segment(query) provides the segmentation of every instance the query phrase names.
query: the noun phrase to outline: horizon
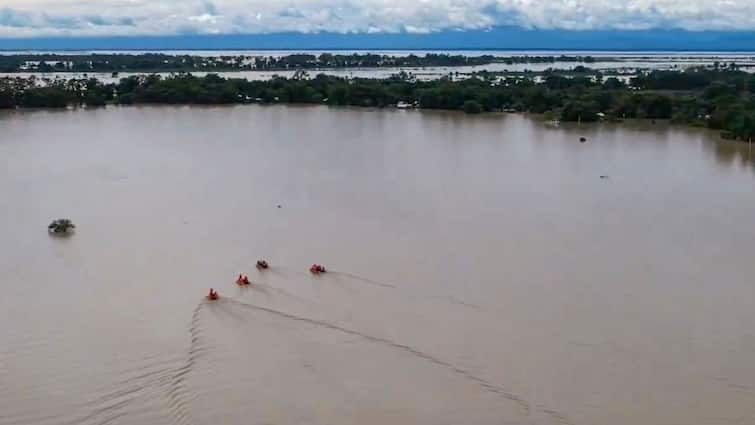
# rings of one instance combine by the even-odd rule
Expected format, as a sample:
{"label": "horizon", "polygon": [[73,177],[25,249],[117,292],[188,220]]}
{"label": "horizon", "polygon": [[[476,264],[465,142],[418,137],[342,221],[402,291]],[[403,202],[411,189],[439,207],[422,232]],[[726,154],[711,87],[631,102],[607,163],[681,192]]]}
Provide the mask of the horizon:
{"label": "horizon", "polygon": [[482,31],[443,31],[426,34],[401,33],[393,34],[345,34],[329,32],[306,34],[296,32],[261,34],[210,34],[131,36],[88,36],[8,38],[0,38],[0,51],[24,51],[47,50],[63,51],[92,50],[217,50],[332,50],[381,50],[410,51],[414,50],[447,51],[477,50],[484,51],[566,51],[688,52],[746,52],[755,51],[755,31],[693,31],[673,29],[665,30],[591,30],[587,31],[528,29],[513,27],[501,27]]}

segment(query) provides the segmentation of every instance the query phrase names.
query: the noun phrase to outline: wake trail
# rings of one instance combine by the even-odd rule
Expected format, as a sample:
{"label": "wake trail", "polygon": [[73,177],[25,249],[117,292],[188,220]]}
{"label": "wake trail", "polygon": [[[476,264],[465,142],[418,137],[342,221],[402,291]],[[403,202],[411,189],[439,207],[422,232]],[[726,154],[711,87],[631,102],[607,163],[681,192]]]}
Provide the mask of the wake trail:
{"label": "wake trail", "polygon": [[348,277],[352,279],[360,281],[370,285],[376,286],[393,289],[398,289],[398,286],[393,284],[377,281],[353,274],[345,272],[337,271],[333,271],[332,274],[340,275]]}
{"label": "wake trail", "polygon": [[[291,320],[308,323],[312,325],[321,327],[360,337],[369,341],[387,346],[407,352],[425,360],[448,369],[485,389],[519,405],[528,415],[533,410],[529,403],[521,397],[503,388],[475,375],[468,371],[407,345],[398,343],[385,338],[377,337],[321,320],[299,316],[282,311],[229,299],[222,299],[247,308],[253,309]],[[402,288],[397,285],[368,278],[351,273],[334,270],[320,276],[324,278],[328,275],[343,276],[371,286],[384,288],[403,292]],[[446,302],[483,313],[488,310],[482,306],[464,301],[451,296],[435,295],[422,295],[408,293],[407,296],[411,299],[420,298],[442,300]],[[575,425],[567,416],[546,406],[537,406],[536,410],[549,416],[558,423],[564,425]],[[259,285],[297,299],[303,299],[284,290],[265,284]],[[307,276],[306,273],[288,270],[298,275]]]}
{"label": "wake trail", "polygon": [[[431,295],[427,295],[409,294],[409,297],[414,298],[436,299],[441,300],[460,306],[479,311],[485,311],[484,307],[461,300],[451,296]],[[328,272],[337,275],[344,276],[366,284],[390,289],[401,290],[399,286],[394,284],[378,281],[354,274],[340,271]]]}
{"label": "wake trail", "polygon": [[431,363],[445,368],[478,385],[486,391],[496,394],[504,398],[517,404],[528,414],[531,410],[530,404],[522,398],[510,392],[503,388],[475,375],[468,371],[438,358],[407,345],[395,342],[389,339],[375,336],[364,333],[325,321],[296,315],[273,309],[242,302],[231,299],[226,299],[227,302],[250,309],[270,314],[279,317],[294,321],[306,323],[315,326],[362,338],[368,341],[395,349],[400,350]]}
{"label": "wake trail", "polygon": [[252,282],[251,286],[253,290],[255,286],[261,288],[276,292],[280,294],[297,300],[301,302],[312,302],[306,298],[296,295],[288,291],[265,283],[257,282]]}
{"label": "wake trail", "polygon": [[112,422],[119,418],[128,414],[126,408],[140,399],[158,394],[169,384],[174,368],[164,366],[167,362],[159,362],[156,369],[122,380],[116,385],[116,389],[98,397],[84,405],[90,412],[75,419],[63,423],[72,425],[76,424],[93,423],[104,425]]}
{"label": "wake trail", "polygon": [[[380,343],[387,344],[395,348],[410,352],[417,356],[450,369],[472,381],[476,382],[484,388],[519,404],[529,413],[531,409],[528,402],[517,396],[472,374],[449,363],[425,354],[406,345],[395,343],[389,340],[364,334],[326,322],[314,320],[310,323],[359,336]],[[482,313],[488,311],[484,307],[449,296],[435,295],[422,295],[407,293],[408,297],[412,299],[420,298],[442,300],[446,302],[474,310]],[[333,271],[328,273],[347,277],[373,286],[378,286],[394,290],[403,291],[398,285],[382,282],[347,272]],[[567,416],[557,411],[543,406],[538,407],[538,411],[551,417],[558,423],[564,425],[574,425]],[[305,321],[313,320],[292,315],[282,312],[277,312],[289,318]]]}
{"label": "wake trail", "polygon": [[206,301],[202,300],[197,306],[193,312],[189,328],[190,338],[190,344],[186,361],[184,365],[175,370],[171,382],[171,386],[168,392],[168,400],[170,409],[177,423],[181,425],[186,425],[192,423],[186,399],[188,395],[188,390],[186,384],[186,377],[193,369],[196,363],[206,350],[201,344],[200,319],[200,315]]}
{"label": "wake trail", "polygon": [[573,425],[573,422],[572,422],[564,415],[556,411],[551,409],[544,408],[540,411],[549,415],[556,420],[559,424],[564,425]]}

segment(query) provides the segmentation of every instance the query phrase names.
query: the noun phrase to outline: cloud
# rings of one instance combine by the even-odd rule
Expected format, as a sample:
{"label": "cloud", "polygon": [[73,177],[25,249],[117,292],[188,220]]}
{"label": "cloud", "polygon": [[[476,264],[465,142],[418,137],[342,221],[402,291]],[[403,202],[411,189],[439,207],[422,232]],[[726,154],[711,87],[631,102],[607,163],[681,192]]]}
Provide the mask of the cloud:
{"label": "cloud", "polygon": [[207,0],[3,0],[4,8],[0,9],[0,37],[75,35],[155,35],[189,33],[266,33],[283,32],[394,33],[398,32],[425,33],[447,30],[474,30],[513,25],[527,28],[580,30],[597,29],[637,29],[670,28],[694,30],[755,30],[755,0]]}
{"label": "cloud", "polygon": [[0,11],[0,27],[17,28],[21,28],[28,27],[32,25],[33,21],[30,14],[19,12],[9,8],[2,8]]}
{"label": "cloud", "polygon": [[43,27],[50,27],[62,30],[72,30],[81,28],[85,21],[85,18],[70,16],[60,15],[60,16],[44,14],[44,20]]}
{"label": "cloud", "polygon": [[90,15],[82,18],[82,21],[88,24],[96,26],[127,26],[132,27],[136,25],[136,23],[134,19],[130,17],[121,17],[117,18],[109,17],[104,17],[100,15]]}
{"label": "cloud", "polygon": [[219,15],[218,10],[214,3],[213,3],[209,1],[205,1],[203,5],[205,14],[214,16]]}

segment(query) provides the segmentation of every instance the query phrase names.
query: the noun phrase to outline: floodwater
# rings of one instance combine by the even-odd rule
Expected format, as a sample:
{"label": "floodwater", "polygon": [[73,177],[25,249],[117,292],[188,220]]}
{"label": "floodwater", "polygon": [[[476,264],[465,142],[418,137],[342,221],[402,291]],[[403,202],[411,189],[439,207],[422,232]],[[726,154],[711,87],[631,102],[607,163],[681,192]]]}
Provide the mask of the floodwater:
{"label": "floodwater", "polygon": [[[14,112],[0,114],[0,277],[0,424],[310,424],[749,425],[755,422],[755,225],[755,169],[747,145],[721,144],[702,132],[648,124],[550,128],[522,115],[465,116],[457,113],[249,105],[223,108],[160,107]],[[79,227],[70,238],[49,237],[45,225],[59,217],[70,217]],[[329,273],[314,277],[306,271],[314,261],[327,265]],[[254,284],[241,289],[233,282],[239,273],[248,273]],[[272,265],[265,273],[254,270],[255,259],[265,257]],[[218,302],[203,299],[210,286],[221,292]]]}
{"label": "floodwater", "polygon": [[[711,67],[717,59],[696,58],[685,60],[654,59],[624,59],[620,61],[573,62],[527,63],[510,64],[498,63],[470,66],[405,67],[365,68],[311,69],[305,71],[311,76],[321,74],[344,78],[364,78],[385,79],[393,77],[402,72],[409,73],[419,81],[431,81],[457,74],[470,74],[484,71],[502,73],[543,72],[550,69],[572,71],[576,66],[581,66],[615,75],[622,75],[626,78],[636,75],[639,70],[653,70],[682,71],[687,68],[704,66]],[[132,76],[146,75],[142,72],[122,72],[117,74],[98,72],[83,73],[79,72],[18,72],[14,73],[0,73],[0,78],[27,78],[34,77],[45,79],[95,78],[106,83],[116,83],[122,79]],[[278,77],[292,78],[297,70],[277,70],[273,71],[239,70],[241,71],[194,72],[190,74],[200,77],[210,74],[217,74],[223,77],[245,79],[249,81],[265,81]],[[743,72],[755,73],[755,61],[737,62]],[[176,74],[171,72],[159,72],[154,74],[166,77]]]}
{"label": "floodwater", "polygon": [[187,55],[205,57],[230,56],[258,56],[279,57],[295,54],[304,54],[319,55],[323,53],[329,53],[345,55],[358,54],[371,54],[393,56],[399,56],[435,54],[442,54],[472,56],[490,55],[499,57],[522,56],[557,56],[561,55],[574,56],[613,57],[630,58],[683,60],[700,58],[717,59],[723,62],[747,60],[755,58],[755,51],[689,51],[637,50],[633,51],[619,50],[579,50],[557,49],[549,50],[537,49],[533,50],[523,49],[484,49],[480,50],[456,49],[401,49],[397,50],[385,49],[294,49],[228,49],[204,50],[200,49],[184,50],[169,49],[131,50],[0,50],[0,55],[41,54],[76,55],[107,54],[142,54],[153,53],[169,55]]}
{"label": "floodwater", "polygon": [[[618,74],[625,80],[634,75],[640,70],[670,70],[681,71],[693,67],[712,67],[717,62],[725,64],[735,62],[743,72],[755,73],[755,52],[664,52],[558,51],[495,51],[477,50],[451,51],[395,50],[376,51],[356,50],[332,52],[339,54],[377,54],[391,56],[424,55],[434,53],[441,53],[473,57],[484,55],[504,57],[531,55],[529,56],[594,56],[595,62],[569,62],[559,61],[548,63],[494,63],[471,66],[454,66],[312,69],[306,70],[311,76],[322,74],[345,78],[367,78],[386,79],[402,72],[411,73],[417,80],[430,81],[456,74],[468,74],[484,71],[502,73],[543,72],[550,69],[569,70],[581,66],[613,75]],[[233,51],[213,50],[183,51],[151,51],[0,51],[0,55],[44,53],[61,54],[138,54],[153,53],[200,56],[204,57],[237,56],[257,57],[264,56],[280,57],[297,53],[320,55],[323,51],[301,50],[279,50],[275,51],[255,50],[237,50]],[[11,77],[50,79],[93,78],[112,84],[130,76],[144,75],[144,72],[122,72],[114,75],[110,72],[25,72],[0,73],[0,78]],[[227,78],[238,78],[253,81],[265,81],[277,76],[291,78],[297,70],[240,70],[215,72],[193,72],[195,76],[204,76],[210,73],[215,73]],[[163,72],[155,74],[167,77],[175,73]]]}

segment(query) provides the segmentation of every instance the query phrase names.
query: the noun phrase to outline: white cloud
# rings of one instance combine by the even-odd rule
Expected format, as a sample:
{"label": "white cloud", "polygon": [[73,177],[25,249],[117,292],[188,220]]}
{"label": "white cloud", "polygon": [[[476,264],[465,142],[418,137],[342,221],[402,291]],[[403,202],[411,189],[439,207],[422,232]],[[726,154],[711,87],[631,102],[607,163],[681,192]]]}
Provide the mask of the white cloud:
{"label": "white cloud", "polygon": [[0,36],[11,37],[54,35],[152,35],[193,32],[202,33],[264,33],[290,31],[310,33],[324,31],[346,33],[414,32],[421,33],[453,29],[483,29],[501,25],[515,25],[532,28],[587,29],[623,29],[678,28],[697,30],[755,30],[755,0],[3,0],[0,4]]}

